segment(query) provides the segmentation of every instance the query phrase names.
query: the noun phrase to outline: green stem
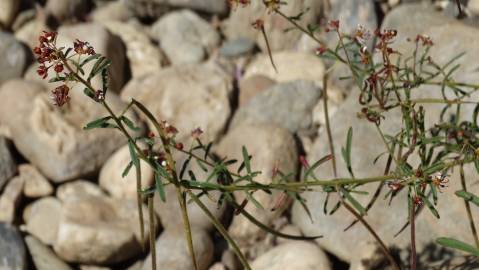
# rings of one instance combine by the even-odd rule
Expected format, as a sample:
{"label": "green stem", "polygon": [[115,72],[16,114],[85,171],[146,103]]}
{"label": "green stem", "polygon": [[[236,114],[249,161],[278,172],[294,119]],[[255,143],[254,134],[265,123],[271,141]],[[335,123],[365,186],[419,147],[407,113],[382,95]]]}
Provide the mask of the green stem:
{"label": "green stem", "polygon": [[199,270],[199,269],[196,258],[194,249],[192,236],[190,223],[189,220],[188,213],[186,205],[185,198],[182,193],[180,187],[176,187],[177,198],[181,208],[182,216],[184,225],[185,237],[186,238],[189,251],[194,267],[195,270]]}
{"label": "green stem", "polygon": [[152,270],[156,270],[157,269],[156,262],[156,243],[155,234],[156,230],[155,225],[155,217],[153,200],[153,196],[148,196],[148,202],[149,218],[149,222],[150,228],[149,226],[150,242],[150,250],[152,261]]}
{"label": "green stem", "polygon": [[[476,247],[479,248],[479,240],[477,232],[472,214],[469,202],[468,200],[464,199],[467,214],[471,230],[475,243]],[[465,181],[465,177],[463,165],[462,163],[460,166],[460,175],[462,188],[466,193],[467,191],[467,187]]]}

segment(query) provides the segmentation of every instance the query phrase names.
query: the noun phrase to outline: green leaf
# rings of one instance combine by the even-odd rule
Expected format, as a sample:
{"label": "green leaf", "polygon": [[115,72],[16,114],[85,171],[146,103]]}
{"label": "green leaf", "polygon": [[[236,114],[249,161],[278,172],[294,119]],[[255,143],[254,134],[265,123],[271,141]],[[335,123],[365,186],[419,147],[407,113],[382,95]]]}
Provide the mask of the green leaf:
{"label": "green leaf", "polygon": [[84,94],[94,100],[95,100],[95,94],[92,90],[88,88],[84,88],[84,91],[83,89]]}
{"label": "green leaf", "polygon": [[81,66],[75,61],[71,60],[70,62],[75,66],[82,75],[86,74],[85,73]]}
{"label": "green leaf", "polygon": [[156,189],[159,195],[161,200],[164,202],[166,202],[166,197],[163,183],[162,183],[160,174],[157,172],[156,171],[154,175],[155,177]]}
{"label": "green leaf", "polygon": [[333,157],[333,155],[327,155],[317,161],[311,166],[307,169],[303,178],[307,180],[310,174],[312,174],[316,168],[325,162],[331,160]]}
{"label": "green leaf", "polygon": [[422,194],[419,195],[422,197],[422,198],[424,202],[428,208],[435,217],[439,219],[440,217],[439,213],[438,212],[430,201]]}
{"label": "green leaf", "polygon": [[192,155],[190,155],[184,162],[180,171],[179,179],[183,179],[184,174],[188,165],[192,158]]}
{"label": "green leaf", "polygon": [[456,191],[455,194],[457,196],[476,205],[477,206],[479,206],[479,197],[469,192],[462,190],[458,191]]}
{"label": "green leaf", "polygon": [[[109,116],[105,116],[107,117],[100,118],[86,124],[86,126],[82,129],[87,130],[97,128],[104,128],[111,127],[112,124],[108,123],[108,121],[113,117]],[[115,125],[114,127],[116,127]]]}
{"label": "green leaf", "polygon": [[135,125],[130,119],[125,116],[121,116],[120,119],[120,120],[124,122],[128,127],[129,128],[134,131],[139,131],[140,129],[140,128],[135,126]]}
{"label": "green leaf", "polygon": [[204,158],[206,160],[208,156],[210,151],[213,144],[211,141],[206,147],[205,149]]}
{"label": "green leaf", "polygon": [[259,209],[264,210],[264,208],[253,196],[250,192],[246,191],[245,193],[249,201],[250,201]]}
{"label": "green leaf", "polygon": [[102,55],[98,54],[94,54],[96,55],[92,55],[87,58],[81,62],[80,66],[82,67],[89,62],[100,57]]}
{"label": "green leaf", "polygon": [[128,174],[130,170],[133,165],[133,163],[134,162],[130,161],[122,173],[122,178],[126,177]]}
{"label": "green leaf", "polygon": [[475,256],[479,256],[479,249],[473,246],[458,240],[451,238],[441,237],[437,239],[436,238],[436,243],[443,246],[454,249],[460,250],[471,254]]}
{"label": "green leaf", "polygon": [[103,93],[105,96],[108,90],[108,70],[106,68],[101,71],[102,79]]}
{"label": "green leaf", "polygon": [[346,189],[342,188],[341,190],[345,197],[350,203],[351,201],[352,206],[358,210],[358,212],[362,215],[366,215],[367,212],[363,206],[352,196],[351,195]]}
{"label": "green leaf", "polygon": [[208,172],[208,171],[207,167],[202,163],[204,162],[199,159],[196,159],[196,161],[199,166],[204,172]]}
{"label": "green leaf", "polygon": [[140,162],[136,152],[135,147],[133,141],[129,140],[128,141],[129,151],[132,162],[135,167],[139,167],[140,166]]}
{"label": "green leaf", "polygon": [[245,166],[248,174],[252,173],[251,172],[250,156],[249,155],[245,146],[242,147],[242,152]]}
{"label": "green leaf", "polygon": [[351,126],[348,131],[346,143],[346,147],[341,149],[342,155],[345,162],[347,166],[347,168],[352,177],[354,178],[354,176],[351,165],[351,155],[352,141],[353,131]]}
{"label": "green leaf", "polygon": [[65,81],[66,77],[62,76],[56,76],[56,77],[49,80],[48,82],[51,83],[62,81]]}

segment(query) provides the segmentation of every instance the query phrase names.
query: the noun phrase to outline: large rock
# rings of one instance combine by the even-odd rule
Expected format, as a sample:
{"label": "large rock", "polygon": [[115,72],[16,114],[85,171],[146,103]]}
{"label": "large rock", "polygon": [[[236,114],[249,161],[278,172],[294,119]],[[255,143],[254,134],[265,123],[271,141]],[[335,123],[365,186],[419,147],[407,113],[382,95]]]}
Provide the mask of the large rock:
{"label": "large rock", "polygon": [[311,127],[312,119],[312,112],[321,95],[321,90],[312,81],[298,81],[278,84],[258,94],[250,100],[247,104],[243,106],[237,111],[232,120],[231,125],[233,127],[243,123],[254,124],[267,124],[274,123],[294,133],[301,129],[307,129]]}
{"label": "large rock", "polygon": [[24,178],[24,187],[23,191],[26,197],[35,198],[47,196],[53,193],[53,187],[45,177],[33,166],[29,164],[23,164],[18,167],[19,173],[19,177]]}
{"label": "large rock", "polygon": [[[174,270],[185,270],[194,269],[185,238],[185,234],[181,227],[169,230],[165,230],[157,240],[156,243],[156,264],[163,269]],[[212,261],[213,259],[213,251],[214,247],[210,236],[204,230],[193,228],[192,231],[193,247],[195,251],[198,266],[198,270],[206,270]],[[142,270],[151,270],[151,255],[149,255],[145,261]]]}
{"label": "large rock", "polygon": [[119,21],[123,22],[126,21],[134,16],[133,12],[129,9],[124,1],[112,1],[106,3],[106,4],[96,8],[91,14],[92,20],[98,22]]}
{"label": "large rock", "polygon": [[[128,144],[114,153],[106,162],[100,172],[99,179],[99,185],[115,198],[123,198],[136,199],[137,193],[136,172],[134,168],[131,168],[128,175],[122,178],[122,173],[131,160]],[[148,187],[154,182],[154,173],[152,168],[143,160],[140,162],[142,187]]]}
{"label": "large rock", "polygon": [[36,237],[43,243],[47,245],[52,245],[56,242],[58,230],[58,226],[60,221],[60,217],[62,210],[62,204],[57,198],[51,197],[45,197],[34,202],[27,207],[24,216],[26,223],[25,229],[32,235]]}
{"label": "large rock", "polygon": [[345,33],[350,34],[360,25],[369,30],[374,31],[378,26],[376,15],[375,4],[373,0],[332,0],[330,4],[331,4],[331,9],[327,15],[328,19],[333,20],[340,20],[340,27],[341,31]]}
{"label": "large rock", "polygon": [[[145,33],[130,23],[126,23],[115,21],[106,21],[102,23],[109,31],[121,38],[126,47],[126,55],[128,59],[132,77],[135,78],[147,75],[148,74],[153,73],[161,69],[162,62],[165,60],[159,48],[152,43],[146,33]],[[111,4],[117,3],[116,1]]]}
{"label": "large rock", "polygon": [[20,1],[16,0],[2,0],[0,4],[0,25],[4,25],[2,26],[7,27],[12,23],[14,19],[17,14],[20,4]]}
{"label": "large rock", "polygon": [[[171,8],[186,8],[214,14],[223,14],[227,11],[228,7],[227,2],[222,0],[126,0],[127,3],[131,8],[138,9],[139,6],[143,6],[145,8],[149,7],[150,11],[139,12],[142,13],[146,13],[150,16],[156,17],[160,15],[162,10],[165,10]],[[151,11],[152,7],[155,7],[156,13]]]}
{"label": "large rock", "polygon": [[[138,213],[135,200],[122,200],[109,198],[105,196],[99,196],[84,195],[80,196],[67,198],[63,203],[60,221],[58,228],[57,240],[54,246],[55,252],[64,260],[70,262],[76,262],[86,264],[110,264],[128,260],[141,253],[141,245],[142,241],[138,221]],[[145,232],[148,236],[149,221],[145,218]],[[146,213],[146,207],[143,211]]]}
{"label": "large rock", "polygon": [[13,158],[11,153],[9,149],[5,138],[1,136],[0,137],[0,190],[7,181],[8,180],[15,174],[16,170],[16,166]]}
{"label": "large rock", "polygon": [[[266,33],[272,50],[286,50],[295,48],[302,33],[296,30],[285,32],[284,30],[292,27],[289,21],[274,13],[268,14],[262,1],[252,1],[247,7],[243,8],[232,9],[230,16],[225,22],[223,31],[227,38],[231,40],[241,37],[247,38],[256,41],[265,53],[267,50],[265,41],[261,31],[253,28],[251,24],[258,19],[263,19]],[[323,1],[309,0],[299,0],[295,1],[290,1],[285,5],[281,5],[281,11],[288,16],[294,16],[308,9],[297,23],[304,26],[317,23],[322,6]]]}
{"label": "large rock", "polygon": [[218,44],[220,40],[219,35],[211,25],[196,14],[189,10],[182,10],[169,13],[158,20],[152,27],[152,34],[156,40],[160,41],[160,46],[164,51],[172,64],[195,63],[201,62]]}
{"label": "large rock", "polygon": [[57,257],[57,256],[49,247],[45,245],[39,240],[34,237],[30,236],[26,236],[25,241],[32,259],[34,265],[37,270],[73,270],[70,266]]}
{"label": "large rock", "polygon": [[75,198],[85,196],[106,196],[105,192],[98,186],[91,182],[84,180],[76,180],[76,181],[64,183],[58,187],[56,193],[56,197],[60,199],[63,202],[71,198]]}
{"label": "large rock", "polygon": [[[16,147],[22,154],[46,176],[54,182],[61,182],[94,172],[98,169],[113,151],[125,143],[125,139],[117,130],[109,129],[99,129],[86,131],[82,129],[88,122],[107,115],[103,107],[96,103],[79,91],[70,91],[72,99],[67,106],[60,108],[53,105],[45,88],[38,84],[26,81],[15,80],[4,84],[0,90],[0,122],[8,127]],[[119,113],[125,106],[114,93],[109,93],[107,98],[115,113]],[[130,119],[135,120],[133,116],[129,114]],[[29,102],[17,102],[23,100]]]}
{"label": "large rock", "polygon": [[22,238],[18,230],[10,225],[0,222],[0,269],[5,270],[23,270],[27,269],[26,252],[25,246]]}
{"label": "large rock", "polygon": [[80,0],[48,0],[45,7],[45,12],[49,15],[53,16],[58,22],[69,21],[73,21],[84,16],[87,12],[89,7],[88,6],[88,1]]}
{"label": "large rock", "polygon": [[[479,31],[474,28],[446,21],[439,25],[442,14],[436,19],[430,13],[422,24],[417,17],[423,14],[418,7],[416,11],[411,7],[399,9],[400,14],[392,12],[390,18],[386,17],[384,28],[397,28],[399,35],[394,47],[404,55],[411,55],[415,44],[405,41],[407,37],[414,38],[418,33],[430,36],[435,44],[430,50],[431,58],[440,65],[444,65],[458,53],[465,51],[469,57],[459,59],[461,66],[453,75],[455,81],[475,84],[479,49],[474,44],[478,42]],[[343,260],[356,262],[362,259],[352,254],[358,254],[373,237],[359,224],[344,233],[342,228],[346,227],[353,219],[345,209],[341,208],[333,216],[325,216],[322,210],[325,196],[320,196],[316,193],[308,193],[305,197],[308,203],[309,209],[315,209],[312,213],[314,223],[312,223],[299,204],[295,204],[292,212],[293,222],[297,224],[306,235],[324,234],[325,238],[318,241],[320,245]],[[339,150],[346,140],[347,132],[350,125],[353,129],[352,167],[356,177],[368,177],[382,175],[386,159],[382,158],[373,166],[373,160],[385,150],[380,137],[373,125],[364,120],[357,120],[354,116],[362,108],[357,102],[357,92],[352,94],[331,120],[336,156],[340,155]],[[457,169],[450,176],[449,186],[440,195],[437,208],[442,219],[436,219],[427,208],[420,214],[416,221],[416,246],[419,254],[429,254],[431,249],[440,249],[432,243],[440,236],[452,237],[465,242],[470,242],[470,231],[462,200],[454,195],[455,190],[462,189]],[[397,237],[392,237],[408,219],[407,192],[402,191],[392,202],[390,206],[380,200],[369,212],[366,219],[387,244],[400,248],[407,248],[410,244],[410,235],[405,231]],[[399,110],[395,110],[386,115],[386,121],[382,121],[381,128],[385,134],[396,134],[401,126],[397,124],[402,121]],[[326,137],[323,131],[313,146],[312,156],[308,159],[312,162],[330,152]],[[412,91],[413,98],[442,98],[440,88],[436,86],[424,86]],[[439,116],[443,106],[439,104],[424,104],[426,115],[426,129],[439,121]],[[472,184],[469,177],[477,174],[472,166],[465,167],[468,190],[473,193],[479,192],[479,187]],[[315,171],[319,179],[329,179],[333,177],[331,166],[323,166]],[[464,104],[461,108],[462,119],[471,119],[475,104]],[[348,177],[348,172],[343,162],[338,162],[338,177]],[[378,184],[364,185],[362,189],[372,195]],[[364,205],[369,201],[370,196],[355,196],[358,201]],[[412,18],[401,23],[393,18],[400,18],[401,14]],[[477,92],[471,95],[470,100],[476,101],[479,96]],[[455,108],[446,112],[445,119],[455,112]],[[417,157],[412,156],[411,163],[417,164]],[[388,190],[383,190],[379,197],[383,197]],[[448,89],[447,95],[450,99],[453,95]],[[415,29],[413,25],[421,25],[421,29]],[[428,258],[429,262],[442,259]],[[454,37],[451,42],[451,33],[454,33]],[[334,205],[334,199],[328,203]],[[352,246],[348,243],[359,243]],[[403,254],[405,262],[407,254]]]}
{"label": "large rock", "polygon": [[277,246],[255,259],[251,264],[251,268],[257,270],[279,270],[283,269],[294,270],[328,270],[332,269],[328,257],[318,246],[313,243],[301,241],[297,241],[293,242],[290,242]]}
{"label": "large rock", "polygon": [[216,65],[212,63],[208,64],[186,65],[168,68],[145,77],[133,80],[128,83],[121,95],[122,99],[128,102],[133,98],[141,102],[160,120],[165,120],[176,127],[179,131],[178,138],[189,137],[192,130],[199,127],[206,132],[201,136],[204,141],[214,140],[220,135],[224,128],[230,114],[229,97],[232,92],[232,78]]}
{"label": "large rock", "polygon": [[[0,31],[0,57],[3,59],[0,62],[0,68],[2,71],[0,74],[0,85],[8,80],[17,78],[21,77],[23,73],[26,68],[28,57],[27,51],[25,46],[20,43],[12,34],[6,32]],[[1,5],[0,7],[0,13],[2,12]]]}
{"label": "large rock", "polygon": [[16,217],[16,212],[22,198],[23,188],[24,184],[24,180],[19,177],[13,177],[7,184],[3,192],[0,197],[0,222],[13,223]]}
{"label": "large rock", "polygon": [[[265,184],[271,183],[274,168],[276,167],[284,173],[296,173],[298,156],[297,149],[293,136],[285,129],[274,125],[262,124],[260,125],[240,125],[229,131],[214,150],[222,158],[242,160],[242,146],[245,146],[252,157],[251,162],[251,170],[262,172],[255,179],[255,181]],[[246,246],[250,245],[263,236],[259,228],[242,215],[238,215],[233,218],[232,223],[229,228],[230,235],[242,246]],[[271,196],[263,192],[257,192],[252,195],[265,209],[257,208],[254,203],[250,202],[246,205],[245,209],[258,220],[268,225],[272,222],[277,213],[271,210],[275,201],[280,193],[274,192]],[[235,192],[235,198],[239,204],[247,197],[243,192]],[[240,164],[235,164],[230,168],[235,172]]]}

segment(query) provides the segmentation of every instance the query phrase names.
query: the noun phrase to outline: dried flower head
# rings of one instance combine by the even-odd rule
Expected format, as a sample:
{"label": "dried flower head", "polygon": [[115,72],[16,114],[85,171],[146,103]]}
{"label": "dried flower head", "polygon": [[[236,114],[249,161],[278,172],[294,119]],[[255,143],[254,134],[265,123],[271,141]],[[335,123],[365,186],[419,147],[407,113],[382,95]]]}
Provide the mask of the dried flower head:
{"label": "dried flower head", "polygon": [[201,135],[203,132],[199,126],[198,128],[194,129],[191,133],[192,138],[194,139],[198,139]]}
{"label": "dried flower head", "polygon": [[325,29],[326,32],[334,31],[338,31],[339,29],[339,24],[340,24],[339,20],[330,20],[329,22],[328,20],[327,27]]}
{"label": "dried flower head", "polygon": [[438,188],[441,193],[442,191],[442,189],[447,187],[448,186],[447,183],[449,183],[449,180],[446,174],[440,173],[436,173],[432,178],[431,180],[433,185],[437,188]]}
{"label": "dried flower head", "polygon": [[279,10],[281,4],[282,4],[280,0],[263,0],[263,2],[265,5],[269,13]]}
{"label": "dried flower head", "polygon": [[422,42],[422,46],[430,46],[434,45],[433,42],[429,36],[425,35],[417,35],[415,41],[416,42]]}
{"label": "dried flower head", "polygon": [[254,29],[258,29],[259,30],[264,28],[264,21],[260,19],[255,20],[252,24],[252,25]]}
{"label": "dried flower head", "polygon": [[81,55],[84,54],[92,55],[96,54],[93,47],[87,42],[81,41],[77,39],[74,43],[74,51],[79,54]]}
{"label": "dried flower head", "polygon": [[315,49],[315,54],[318,55],[323,55],[328,49],[328,48],[324,46],[321,46]]}
{"label": "dried flower head", "polygon": [[249,0],[229,0],[229,3],[232,9],[236,9],[239,6],[245,7],[249,5],[252,2]]}
{"label": "dried flower head", "polygon": [[66,85],[62,85],[52,90],[52,94],[51,97],[54,102],[54,106],[55,105],[60,107],[67,103],[70,99],[69,94],[69,87]]}

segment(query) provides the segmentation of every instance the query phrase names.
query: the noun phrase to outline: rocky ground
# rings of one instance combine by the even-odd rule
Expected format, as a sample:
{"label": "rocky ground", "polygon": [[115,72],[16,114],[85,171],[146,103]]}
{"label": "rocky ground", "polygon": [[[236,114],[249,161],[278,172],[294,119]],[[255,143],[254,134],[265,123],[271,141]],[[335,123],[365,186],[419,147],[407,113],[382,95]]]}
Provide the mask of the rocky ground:
{"label": "rocky ground", "polygon": [[[147,251],[143,252],[137,223],[136,186],[133,173],[122,179],[121,173],[129,160],[129,152],[124,139],[115,131],[103,130],[85,131],[81,129],[86,123],[106,113],[74,88],[71,104],[63,110],[54,107],[48,97],[50,86],[38,78],[31,50],[36,45],[39,33],[45,29],[58,30],[62,44],[70,44],[76,38],[90,42],[97,51],[111,59],[109,100],[115,111],[120,111],[131,98],[141,101],[158,117],[172,123],[180,130],[179,139],[186,141],[191,130],[199,126],[204,130],[203,140],[213,142],[216,155],[241,159],[243,144],[253,156],[253,169],[262,172],[259,181],[267,182],[277,163],[281,170],[301,174],[298,157],[305,154],[312,163],[329,152],[323,128],[324,120],[321,98],[324,72],[330,66],[315,55],[317,44],[299,31],[284,31],[289,25],[284,19],[266,12],[259,0],[253,0],[249,7],[230,10],[225,0],[49,0],[36,2],[32,0],[0,0],[0,112],[0,270],[39,270],[98,269],[149,270],[151,258]],[[219,208],[205,197],[205,202],[215,215],[222,220],[247,256],[254,270],[351,269],[381,269],[382,255],[366,230],[358,225],[343,233],[343,228],[352,221],[351,215],[342,209],[332,216],[323,216],[323,193],[305,194],[312,213],[313,223],[299,204],[292,204],[281,216],[248,204],[246,208],[260,220],[285,233],[326,236],[314,242],[285,240],[264,233],[241,216],[234,216],[230,208]],[[397,46],[405,50],[411,49],[406,39],[419,33],[430,35],[435,44],[431,53],[436,60],[444,63],[462,51],[468,52],[455,79],[466,82],[479,82],[479,0],[464,1],[466,17],[457,20],[458,11],[454,1],[372,0],[296,0],[281,8],[284,13],[292,15],[309,8],[299,22],[304,25],[339,18],[343,32],[353,31],[359,24],[373,30],[379,27],[398,30]],[[441,219],[437,220],[427,212],[417,220],[420,269],[453,269],[451,265],[460,263],[466,269],[479,269],[478,262],[433,245],[434,238],[449,235],[469,243],[470,235],[462,201],[452,195],[459,188],[457,175],[452,175],[449,188],[441,195]],[[346,71],[337,67],[329,83],[330,111],[336,150],[340,149],[350,125],[354,128],[354,140],[361,142],[353,149],[355,173],[358,177],[382,174],[382,166],[373,166],[372,161],[382,149],[377,146],[381,140],[372,128],[355,117],[360,108],[357,102],[357,93],[350,81],[338,80]],[[167,204],[155,198],[157,229],[157,262],[161,269],[176,270],[193,269],[184,241],[181,217],[174,193],[167,188]],[[235,256],[197,206],[189,206],[195,249],[201,270],[233,270],[241,268]],[[399,198],[390,205],[378,203],[367,216],[370,222],[406,263],[409,235],[393,236],[406,220],[408,207]],[[250,25],[257,18],[263,18],[278,72],[271,66],[263,36]],[[153,171],[142,163],[144,186],[153,184]],[[388,131],[397,128],[400,117],[393,115],[382,127]],[[332,173],[328,166],[316,171],[317,177],[331,177]],[[271,197],[257,194],[256,198],[264,205],[272,205]],[[337,42],[325,33],[320,36],[332,46]],[[348,176],[347,169],[340,163],[339,176]],[[190,169],[201,175],[201,169],[192,164]],[[468,175],[477,176],[474,170],[466,167]],[[439,115],[438,108],[429,108],[433,115]],[[186,157],[178,156],[179,165]],[[470,191],[479,191],[476,184]],[[358,198],[365,204],[368,198]]]}

